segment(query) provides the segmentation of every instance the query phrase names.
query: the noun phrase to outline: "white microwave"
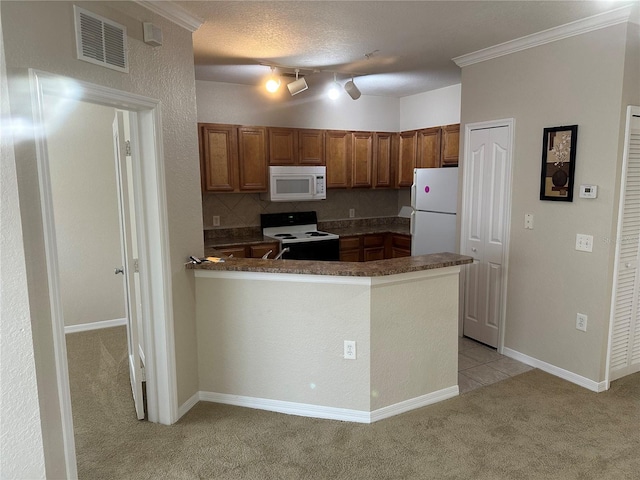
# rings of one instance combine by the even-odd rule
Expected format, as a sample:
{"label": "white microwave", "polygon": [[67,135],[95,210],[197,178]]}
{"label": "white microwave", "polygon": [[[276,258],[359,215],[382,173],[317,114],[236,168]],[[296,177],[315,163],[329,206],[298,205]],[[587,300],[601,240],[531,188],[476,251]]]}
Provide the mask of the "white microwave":
{"label": "white microwave", "polygon": [[326,166],[273,166],[269,168],[270,172],[270,200],[276,202],[291,202],[321,200],[326,199]]}

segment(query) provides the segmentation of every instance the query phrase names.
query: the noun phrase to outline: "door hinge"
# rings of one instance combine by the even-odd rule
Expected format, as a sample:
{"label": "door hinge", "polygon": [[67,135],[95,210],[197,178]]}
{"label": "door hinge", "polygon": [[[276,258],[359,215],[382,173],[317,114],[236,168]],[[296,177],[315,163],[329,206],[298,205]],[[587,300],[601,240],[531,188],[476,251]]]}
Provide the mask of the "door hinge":
{"label": "door hinge", "polygon": [[133,264],[134,269],[134,273],[139,273],[139,259],[134,259]]}
{"label": "door hinge", "polygon": [[125,143],[125,155],[127,156],[131,156],[131,144],[130,140],[126,140]]}
{"label": "door hinge", "polygon": [[145,365],[141,366],[141,381],[144,382],[146,381],[146,371],[144,366]]}

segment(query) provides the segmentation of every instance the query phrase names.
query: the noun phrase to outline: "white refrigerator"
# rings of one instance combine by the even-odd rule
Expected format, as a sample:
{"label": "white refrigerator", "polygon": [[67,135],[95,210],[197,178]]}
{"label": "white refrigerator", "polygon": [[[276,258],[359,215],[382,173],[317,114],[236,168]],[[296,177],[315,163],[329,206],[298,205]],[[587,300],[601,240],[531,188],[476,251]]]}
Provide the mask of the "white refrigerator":
{"label": "white refrigerator", "polygon": [[445,252],[451,252],[456,253],[456,244],[457,236],[456,219],[458,195],[458,168],[414,168],[414,177],[411,192],[411,233],[412,237],[411,248],[411,255],[417,255]]}

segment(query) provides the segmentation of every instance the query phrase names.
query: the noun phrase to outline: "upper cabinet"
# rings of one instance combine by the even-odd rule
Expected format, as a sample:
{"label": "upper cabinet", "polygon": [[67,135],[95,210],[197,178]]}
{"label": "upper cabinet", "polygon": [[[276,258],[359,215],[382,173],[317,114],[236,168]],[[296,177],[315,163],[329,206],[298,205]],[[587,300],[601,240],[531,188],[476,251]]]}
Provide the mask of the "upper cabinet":
{"label": "upper cabinet", "polygon": [[444,167],[449,166],[458,166],[459,158],[460,125],[461,124],[454,124],[441,127],[442,135],[441,158],[440,166]]}
{"label": "upper cabinet", "polygon": [[324,146],[324,130],[286,128],[268,128],[269,150],[269,165],[285,166],[296,165],[325,165]]}
{"label": "upper cabinet", "polygon": [[410,187],[413,182],[413,171],[416,166],[416,158],[418,150],[417,140],[418,138],[417,131],[409,131],[399,133],[399,143],[397,167],[397,178],[396,187]]}
{"label": "upper cabinet", "polygon": [[440,167],[441,147],[441,130],[439,126],[418,131],[418,153],[416,163],[416,168],[435,168]]}
{"label": "upper cabinet", "polygon": [[327,171],[327,188],[349,188],[351,185],[351,169],[352,147],[352,136],[351,132],[343,131],[325,131],[325,155]]}
{"label": "upper cabinet", "polygon": [[374,155],[373,150],[373,140],[374,136],[372,132],[352,132],[352,157],[351,180],[351,186],[355,188],[372,188],[373,159]]}
{"label": "upper cabinet", "polygon": [[414,168],[431,168],[457,166],[459,157],[460,125],[456,124],[397,133],[264,127],[258,127],[200,123],[199,129],[202,187],[203,192],[268,192],[268,165],[292,166],[299,165],[326,165],[327,188],[402,188],[412,186]]}
{"label": "upper cabinet", "polygon": [[266,192],[268,183],[267,176],[266,147],[266,129],[262,127],[240,127],[232,125],[210,124],[199,124],[199,134],[202,187],[203,192],[235,192],[239,191],[254,192]]}
{"label": "upper cabinet", "polygon": [[373,188],[390,188],[394,186],[394,180],[395,166],[397,162],[397,156],[398,148],[397,141],[398,135],[394,133],[375,132],[373,138]]}
{"label": "upper cabinet", "polygon": [[199,124],[199,138],[202,188],[203,192],[232,192],[238,190],[238,178],[237,174],[238,154],[237,127],[228,125],[210,124]]}

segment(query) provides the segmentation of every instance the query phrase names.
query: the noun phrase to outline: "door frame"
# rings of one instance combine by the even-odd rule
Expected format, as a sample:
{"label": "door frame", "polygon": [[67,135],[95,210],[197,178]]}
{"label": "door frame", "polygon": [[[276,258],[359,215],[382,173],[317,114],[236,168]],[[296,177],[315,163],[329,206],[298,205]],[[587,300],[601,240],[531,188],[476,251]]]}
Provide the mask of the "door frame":
{"label": "door frame", "polygon": [[[503,354],[504,346],[507,302],[508,265],[510,246],[511,214],[512,204],[513,170],[513,154],[515,123],[515,117],[503,119],[465,124],[464,135],[464,154],[461,169],[462,173],[461,178],[461,212],[460,245],[459,252],[465,251],[466,244],[465,240],[467,233],[466,222],[468,214],[465,210],[466,198],[470,183],[469,175],[465,160],[469,159],[472,153],[469,140],[472,131],[477,130],[504,127],[508,127],[508,136],[507,155],[508,161],[506,179],[507,184],[506,195],[507,204],[505,209],[504,224],[505,240],[503,254],[503,277],[501,296],[501,309],[498,328],[498,344],[497,349],[498,353]],[[460,337],[464,334],[463,328],[466,267],[461,270],[460,289],[459,297],[462,307],[459,311],[459,327]]]}
{"label": "door frame", "polygon": [[44,94],[68,100],[82,101],[135,112],[136,121],[131,123],[131,145],[138,149],[139,162],[134,167],[134,194],[136,198],[136,211],[140,247],[139,256],[142,291],[144,344],[146,368],[148,418],[152,423],[172,424],[178,419],[171,272],[169,255],[168,228],[160,102],[150,98],[34,69],[29,69],[30,86],[45,247],[47,276],[52,323],[56,378],[61,414],[64,448],[68,478],[77,478],[76,457],[67,361],[67,356],[60,288],[60,282],[49,163],[45,125]]}

